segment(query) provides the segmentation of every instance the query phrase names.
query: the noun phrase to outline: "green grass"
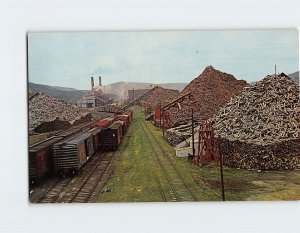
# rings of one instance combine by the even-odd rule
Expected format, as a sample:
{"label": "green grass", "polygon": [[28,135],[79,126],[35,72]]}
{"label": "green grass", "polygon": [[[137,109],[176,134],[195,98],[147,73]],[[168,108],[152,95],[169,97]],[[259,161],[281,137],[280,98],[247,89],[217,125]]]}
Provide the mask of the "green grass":
{"label": "green grass", "polygon": [[[141,119],[134,117],[131,125],[116,154],[116,158],[114,162],[115,169],[111,178],[106,186],[115,190],[112,192],[101,194],[98,201],[105,202],[107,201],[114,202],[155,201],[162,201],[161,196],[156,179],[156,175],[160,172],[160,169],[151,153],[150,146],[147,142],[146,138],[143,135],[142,129],[138,127]],[[139,114],[136,110],[134,114]]]}
{"label": "green grass", "polygon": [[[183,176],[185,181],[196,197],[200,201],[221,201],[220,180],[220,169],[212,163],[203,167],[196,166],[189,163],[186,158],[176,158],[174,148],[167,144],[162,136],[162,132],[144,120],[142,110],[136,106],[134,108],[134,119],[118,150],[113,164],[114,170],[112,175],[106,185],[107,188],[113,189],[113,191],[100,194],[98,198],[98,202],[129,202],[164,201],[158,185],[157,178],[161,179],[164,175],[153,154],[152,149],[141,127],[142,123],[156,137],[157,141],[166,153],[170,155],[170,159]],[[240,169],[224,167],[225,196],[227,200],[300,200],[300,171],[283,171],[279,172],[273,171],[263,172],[251,171]],[[166,182],[160,182],[164,189],[168,189]]]}

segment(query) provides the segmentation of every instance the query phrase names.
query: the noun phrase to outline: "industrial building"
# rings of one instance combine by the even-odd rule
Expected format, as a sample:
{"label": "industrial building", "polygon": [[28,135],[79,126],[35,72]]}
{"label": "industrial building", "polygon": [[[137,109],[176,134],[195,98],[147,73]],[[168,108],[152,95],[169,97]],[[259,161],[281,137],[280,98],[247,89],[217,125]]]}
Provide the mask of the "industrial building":
{"label": "industrial building", "polygon": [[[104,106],[108,105],[110,102],[109,96],[104,93],[103,92],[100,87],[98,90],[95,90],[94,85],[94,77],[91,77],[91,91],[89,95],[85,96],[80,100],[77,102],[77,106],[81,108],[93,108],[97,107]],[[101,88],[102,84],[101,75],[100,77],[99,75],[99,85]]]}

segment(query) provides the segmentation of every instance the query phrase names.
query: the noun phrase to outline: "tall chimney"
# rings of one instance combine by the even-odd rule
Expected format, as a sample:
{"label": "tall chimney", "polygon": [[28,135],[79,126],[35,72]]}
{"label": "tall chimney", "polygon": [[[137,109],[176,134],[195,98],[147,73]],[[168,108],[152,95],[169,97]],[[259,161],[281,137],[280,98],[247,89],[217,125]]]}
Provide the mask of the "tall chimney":
{"label": "tall chimney", "polygon": [[102,86],[102,83],[101,76],[99,76],[99,86]]}
{"label": "tall chimney", "polygon": [[95,78],[91,77],[91,89],[93,92],[94,84],[94,79]]}

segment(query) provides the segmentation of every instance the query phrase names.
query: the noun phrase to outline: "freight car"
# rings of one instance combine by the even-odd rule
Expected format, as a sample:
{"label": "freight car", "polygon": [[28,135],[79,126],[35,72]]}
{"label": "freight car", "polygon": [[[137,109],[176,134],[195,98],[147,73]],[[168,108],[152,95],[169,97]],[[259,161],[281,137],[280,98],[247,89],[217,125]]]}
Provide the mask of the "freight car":
{"label": "freight car", "polygon": [[107,128],[101,130],[101,145],[104,150],[116,150],[120,143],[123,136],[122,129],[122,124],[118,122],[114,122],[112,125]]}
{"label": "freight car", "polygon": [[58,174],[66,174],[70,172],[78,172],[80,169],[86,162],[94,153],[93,137],[91,133],[87,132],[83,132],[76,135],[70,138],[65,139],[59,142],[54,144],[53,148],[53,152],[55,172]]}
{"label": "freight car", "polygon": [[98,107],[98,111],[100,112],[104,112],[117,113],[121,112],[121,108],[120,108],[116,106],[110,105],[106,105],[108,106],[102,106]]}
{"label": "freight car", "polygon": [[93,140],[94,152],[98,151],[101,145],[100,140],[100,136],[102,129],[102,128],[97,127],[95,128],[94,128],[88,131],[88,132],[92,134]]}
{"label": "freight car", "polygon": [[116,115],[114,119],[116,121],[122,121],[124,122],[124,126],[127,131],[127,127],[128,128],[130,123],[129,116],[127,115]]}
{"label": "freight car", "polygon": [[62,137],[52,137],[50,138],[45,140],[30,147],[29,150],[29,179],[31,184],[41,181],[39,180],[47,175],[50,175],[54,170],[52,152],[52,146],[59,141],[62,140]]}
{"label": "freight car", "polygon": [[37,182],[43,177],[54,172],[54,171],[59,174],[66,174],[72,172],[77,172],[95,152],[101,148],[105,150],[116,150],[125,134],[129,126],[132,119],[132,111],[129,110],[125,112],[119,113],[113,117],[106,118],[94,123],[85,125],[87,127],[76,129],[72,129],[62,132],[58,135],[36,144],[30,147],[29,152],[29,178],[31,183]]}
{"label": "freight car", "polygon": [[121,120],[118,120],[114,122],[121,124],[122,131],[122,135],[121,140],[123,138],[127,130],[127,127],[125,126],[125,122]]}
{"label": "freight car", "polygon": [[128,115],[129,117],[129,123],[131,123],[133,116],[133,111],[132,110],[128,110],[122,113],[124,115]]}
{"label": "freight car", "polygon": [[90,125],[90,129],[97,127],[106,128],[111,125],[114,121],[114,118],[110,117],[109,118],[105,118]]}

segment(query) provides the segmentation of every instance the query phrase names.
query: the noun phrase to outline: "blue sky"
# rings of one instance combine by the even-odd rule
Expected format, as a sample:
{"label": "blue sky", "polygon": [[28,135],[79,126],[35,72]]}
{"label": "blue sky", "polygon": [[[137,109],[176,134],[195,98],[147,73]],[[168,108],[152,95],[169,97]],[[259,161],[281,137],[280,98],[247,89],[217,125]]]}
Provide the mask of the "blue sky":
{"label": "blue sky", "polygon": [[[239,79],[243,79],[249,82],[258,80],[274,72],[274,65],[277,64],[277,70],[288,74],[299,70],[298,30],[288,29],[290,30],[243,30],[221,31],[162,31],[128,32],[84,32],[62,33],[29,33],[28,39],[29,65],[29,81],[41,84],[71,87],[79,89],[90,89],[90,76],[102,76],[103,84],[108,84],[123,81],[163,83],[178,82],[189,82],[200,74],[210,64],[217,69],[232,74]],[[98,78],[95,83],[98,84]]]}

